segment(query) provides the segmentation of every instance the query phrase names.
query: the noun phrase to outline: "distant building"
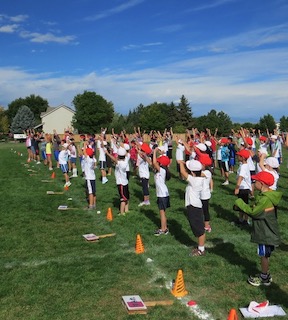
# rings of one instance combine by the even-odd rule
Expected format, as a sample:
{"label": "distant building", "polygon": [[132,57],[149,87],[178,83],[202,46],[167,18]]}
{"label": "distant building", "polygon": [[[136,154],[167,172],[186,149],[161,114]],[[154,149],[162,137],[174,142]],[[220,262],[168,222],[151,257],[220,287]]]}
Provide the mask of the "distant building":
{"label": "distant building", "polygon": [[40,117],[42,122],[42,124],[37,126],[38,128],[42,125],[42,131],[46,133],[53,133],[54,128],[59,134],[65,133],[63,132],[68,128],[72,128],[72,120],[75,113],[75,111],[68,107],[62,104],[57,107],[48,107],[46,111],[46,112],[41,113]]}

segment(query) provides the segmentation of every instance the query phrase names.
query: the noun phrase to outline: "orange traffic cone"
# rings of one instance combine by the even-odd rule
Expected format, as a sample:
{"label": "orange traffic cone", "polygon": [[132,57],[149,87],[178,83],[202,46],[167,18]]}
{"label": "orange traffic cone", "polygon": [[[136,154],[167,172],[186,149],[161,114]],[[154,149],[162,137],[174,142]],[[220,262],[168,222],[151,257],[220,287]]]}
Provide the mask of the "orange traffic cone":
{"label": "orange traffic cone", "polygon": [[69,186],[65,185],[64,188],[65,191],[68,191],[69,190]]}
{"label": "orange traffic cone", "polygon": [[135,248],[135,253],[138,254],[144,253],[145,249],[144,250],[144,245],[142,241],[141,235],[139,234],[137,234]]}
{"label": "orange traffic cone", "polygon": [[184,281],[183,272],[182,270],[178,270],[177,276],[176,279],[174,286],[171,291],[172,294],[176,297],[183,297],[188,294],[188,291],[185,290],[185,286]]}
{"label": "orange traffic cone", "polygon": [[110,207],[107,209],[107,213],[106,218],[108,221],[112,221],[113,220],[112,209]]}
{"label": "orange traffic cone", "polygon": [[238,320],[238,318],[237,313],[235,309],[231,309],[228,316],[227,320]]}
{"label": "orange traffic cone", "polygon": [[57,176],[56,175],[54,171],[51,176],[52,180],[53,179]]}

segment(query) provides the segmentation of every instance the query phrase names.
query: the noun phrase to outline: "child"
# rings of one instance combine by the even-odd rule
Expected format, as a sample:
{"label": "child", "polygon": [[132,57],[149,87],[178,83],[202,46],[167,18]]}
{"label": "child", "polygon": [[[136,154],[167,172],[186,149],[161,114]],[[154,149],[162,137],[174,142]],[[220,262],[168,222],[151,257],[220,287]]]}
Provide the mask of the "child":
{"label": "child", "polygon": [[47,161],[49,169],[49,170],[53,170],[52,163],[52,139],[50,135],[48,134],[45,135],[46,145],[46,153]]}
{"label": "child", "polygon": [[59,154],[59,164],[62,172],[65,178],[65,182],[64,187],[68,187],[71,186],[71,183],[69,179],[68,172],[69,171],[68,166],[68,153],[67,149],[69,145],[70,144],[65,143],[62,145],[62,149]]}
{"label": "child", "polygon": [[77,170],[76,162],[77,160],[77,150],[74,141],[73,137],[72,139],[70,139],[71,142],[69,147],[70,153],[70,158],[72,169],[72,176],[70,177],[78,177]]}
{"label": "child", "polygon": [[274,183],[270,188],[270,189],[275,190],[277,189],[277,186],[279,178],[278,170],[279,166],[279,163],[276,157],[270,157],[266,158],[266,154],[261,154],[259,164],[260,170],[258,171],[266,171],[271,173],[274,177]]}
{"label": "child", "polygon": [[188,174],[184,165],[184,161],[179,161],[180,167],[180,171],[182,175],[188,183],[185,193],[185,205],[187,209],[187,214],[189,223],[194,236],[198,238],[198,247],[192,250],[191,256],[205,256],[205,240],[206,238],[204,226],[203,207],[201,199],[201,192],[203,189],[204,179],[201,175],[202,165],[198,160],[190,160],[185,163],[187,168],[192,174]]}
{"label": "child", "polygon": [[[99,154],[99,159],[98,157],[99,162],[102,180],[102,184],[104,184],[108,182],[108,180],[106,176],[106,156],[107,155],[106,151],[107,151],[106,147],[107,145],[107,141],[103,140],[103,139],[101,136],[97,142],[97,147]],[[105,152],[106,154],[105,156]]]}
{"label": "child", "polygon": [[87,142],[83,150],[83,160],[84,171],[86,182],[86,191],[88,195],[88,199],[89,203],[87,210],[91,210],[96,208],[96,183],[95,172],[96,160],[94,157],[94,152],[92,148],[87,147]]}
{"label": "child", "polygon": [[170,232],[167,225],[166,209],[170,207],[170,201],[169,192],[165,182],[170,179],[170,173],[168,167],[170,163],[170,159],[166,156],[161,156],[157,158],[156,154],[159,148],[155,148],[153,151],[153,159],[152,164],[155,171],[154,179],[156,188],[157,202],[159,210],[161,223],[161,228],[155,231],[154,234],[155,236],[166,235]]}
{"label": "child", "polygon": [[127,165],[129,160],[126,156],[126,151],[123,147],[119,147],[117,151],[117,158],[116,158],[105,149],[106,155],[110,157],[115,163],[115,174],[116,182],[120,198],[120,210],[119,215],[123,215],[124,216],[129,210],[129,198],[130,198],[128,182],[126,171]]}
{"label": "child", "polygon": [[139,149],[138,152],[138,161],[137,159],[139,177],[141,182],[143,195],[143,200],[138,206],[140,207],[146,205],[146,206],[150,205],[149,182],[150,175],[149,168],[149,163],[151,166],[151,160],[149,156],[144,152]]}
{"label": "child", "polygon": [[222,167],[225,179],[225,181],[221,184],[224,185],[229,185],[229,157],[230,153],[229,149],[227,145],[228,143],[228,139],[226,138],[222,138],[220,142],[222,147],[221,150],[221,167]]}
{"label": "child", "polygon": [[[247,160],[250,156],[250,152],[247,150],[243,149],[236,153],[238,156],[240,164],[237,173],[237,179],[236,186],[234,192],[234,194],[238,196],[238,198],[241,198],[247,205],[249,202],[249,195],[252,189],[251,180],[251,176],[249,167],[247,163]],[[244,225],[242,226],[248,225],[248,216],[242,212],[240,210],[239,214],[239,218],[235,223],[238,225]]]}
{"label": "child", "polygon": [[176,157],[176,168],[177,172],[179,175],[179,179],[182,180],[183,180],[183,178],[180,172],[180,166],[178,162],[178,160],[180,161],[184,161],[184,157],[185,147],[183,143],[182,139],[178,139],[178,143],[177,145],[175,157]]}
{"label": "child", "polygon": [[274,178],[272,174],[268,172],[263,171],[251,177],[255,182],[255,188],[261,192],[256,198],[255,206],[251,207],[241,199],[236,200],[234,209],[243,211],[247,214],[252,217],[252,229],[251,242],[258,243],[258,254],[261,259],[261,274],[258,276],[248,278],[248,283],[254,286],[258,286],[262,285],[267,286],[271,286],[272,278],[269,272],[269,259],[276,246],[280,244],[280,236],[275,208],[279,203],[283,194],[277,191],[273,191],[269,188],[274,184]]}
{"label": "child", "polygon": [[209,201],[211,197],[211,193],[213,190],[213,186],[212,171],[211,167],[212,163],[211,158],[207,158],[203,157],[201,161],[202,167],[202,172],[201,176],[204,177],[203,189],[202,190],[200,196],[202,204],[204,219],[204,228],[206,232],[210,233],[212,230],[210,223],[210,222]]}

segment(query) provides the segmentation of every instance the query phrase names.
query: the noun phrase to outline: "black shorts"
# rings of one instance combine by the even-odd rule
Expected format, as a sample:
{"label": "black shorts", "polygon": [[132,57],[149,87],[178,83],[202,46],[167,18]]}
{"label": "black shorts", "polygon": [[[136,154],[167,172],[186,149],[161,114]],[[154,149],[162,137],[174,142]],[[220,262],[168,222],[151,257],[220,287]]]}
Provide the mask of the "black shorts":
{"label": "black shorts", "polygon": [[141,183],[142,187],[143,195],[145,196],[149,196],[149,179],[144,178],[140,178]]}
{"label": "black shorts", "polygon": [[99,164],[99,169],[101,170],[105,170],[106,168],[106,161],[100,161]]}
{"label": "black shorts", "polygon": [[221,165],[224,171],[225,172],[229,172],[229,161],[221,161]]}
{"label": "black shorts", "polygon": [[239,189],[238,198],[241,198],[247,205],[249,202],[249,198],[250,190],[248,189]]}
{"label": "black shorts", "polygon": [[159,210],[163,210],[165,211],[166,209],[170,207],[170,198],[169,196],[167,197],[157,197],[157,202]]}
{"label": "black shorts", "polygon": [[120,198],[120,202],[126,202],[128,201],[130,197],[128,184],[126,185],[117,185],[118,190]]}
{"label": "black shorts", "polygon": [[204,221],[210,221],[209,203],[209,199],[204,199],[206,200],[201,200],[202,204],[202,208],[204,217]]}
{"label": "black shorts", "polygon": [[204,224],[203,209],[201,208],[193,207],[192,205],[188,205],[190,206],[187,206],[187,215],[190,226],[193,233],[196,238],[197,236],[197,238],[201,236],[205,233]]}
{"label": "black shorts", "polygon": [[[254,170],[251,171],[250,169],[250,174],[251,176],[256,174],[256,171]],[[255,180],[251,179],[251,183],[255,183]]]}
{"label": "black shorts", "polygon": [[93,194],[94,197],[96,194],[96,184],[95,180],[86,180],[86,189],[88,194]]}
{"label": "black shorts", "polygon": [[275,248],[275,246],[274,245],[270,245],[258,244],[257,252],[260,257],[264,257],[269,258],[274,250]]}
{"label": "black shorts", "polygon": [[166,154],[169,159],[172,159],[172,149],[168,148],[168,152],[167,150]]}

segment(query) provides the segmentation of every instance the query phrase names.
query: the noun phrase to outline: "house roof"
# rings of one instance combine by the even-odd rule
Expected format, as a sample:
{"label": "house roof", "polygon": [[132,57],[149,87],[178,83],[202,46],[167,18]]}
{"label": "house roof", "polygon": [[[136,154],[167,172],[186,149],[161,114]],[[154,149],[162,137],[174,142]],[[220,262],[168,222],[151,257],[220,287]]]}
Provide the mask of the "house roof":
{"label": "house roof", "polygon": [[42,112],[40,115],[41,119],[42,118],[56,111],[61,108],[64,108],[74,114],[75,114],[75,111],[73,110],[69,107],[63,104],[60,105],[56,107],[48,107],[46,111],[47,112]]}

